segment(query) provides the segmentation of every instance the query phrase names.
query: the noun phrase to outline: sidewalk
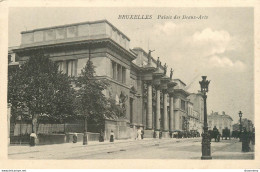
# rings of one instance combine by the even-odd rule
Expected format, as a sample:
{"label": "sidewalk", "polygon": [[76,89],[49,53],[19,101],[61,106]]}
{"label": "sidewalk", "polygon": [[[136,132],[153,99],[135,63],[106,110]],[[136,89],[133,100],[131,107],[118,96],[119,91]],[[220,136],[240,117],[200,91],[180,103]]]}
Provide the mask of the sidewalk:
{"label": "sidewalk", "polygon": [[250,145],[250,146],[252,150],[249,152],[242,152],[242,142],[240,142],[237,140],[234,141],[234,142],[225,147],[220,149],[221,150],[217,150],[214,152],[212,152],[212,155],[213,159],[254,159],[254,155],[255,153],[252,148],[253,148],[253,145]]}
{"label": "sidewalk", "polygon": [[94,154],[99,154],[104,152],[123,151],[126,149],[131,149],[137,146],[141,147],[146,146],[157,146],[163,144],[179,142],[188,141],[193,141],[201,138],[193,138],[177,139],[173,138],[161,139],[146,138],[142,140],[135,140],[131,139],[125,140],[115,140],[115,142],[108,142],[110,141],[100,142],[96,141],[88,142],[88,145],[83,145],[82,142],[74,143],[55,144],[51,145],[42,145],[31,147],[28,145],[10,145],[8,148],[8,154],[9,158],[14,159],[24,159],[28,158],[43,159],[62,159],[70,157],[78,156],[82,155],[82,156]]}

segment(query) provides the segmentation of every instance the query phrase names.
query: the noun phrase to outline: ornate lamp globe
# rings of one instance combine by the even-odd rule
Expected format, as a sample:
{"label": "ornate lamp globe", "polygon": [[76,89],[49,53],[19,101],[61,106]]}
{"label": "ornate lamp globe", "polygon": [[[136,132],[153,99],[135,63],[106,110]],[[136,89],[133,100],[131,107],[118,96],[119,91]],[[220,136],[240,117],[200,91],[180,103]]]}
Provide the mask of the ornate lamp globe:
{"label": "ornate lamp globe", "polygon": [[242,117],[242,113],[243,112],[239,111],[239,117]]}
{"label": "ornate lamp globe", "polygon": [[202,81],[199,82],[201,87],[201,92],[204,93],[208,92],[208,86],[210,82],[211,81],[206,80],[207,76],[202,76]]}

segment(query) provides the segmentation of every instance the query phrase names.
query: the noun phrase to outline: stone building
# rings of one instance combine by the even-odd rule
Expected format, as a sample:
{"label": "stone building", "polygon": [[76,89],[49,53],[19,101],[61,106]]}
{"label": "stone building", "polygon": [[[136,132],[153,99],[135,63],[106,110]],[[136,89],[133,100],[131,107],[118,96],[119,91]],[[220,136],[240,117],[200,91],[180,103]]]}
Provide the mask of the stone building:
{"label": "stone building", "polygon": [[193,109],[193,103],[190,101],[188,101],[188,119],[189,123],[188,127],[190,127],[187,129],[191,130],[195,130],[199,131],[201,127],[201,124],[199,120],[199,113]]}
{"label": "stone building", "polygon": [[130,40],[126,35],[105,19],[99,21],[87,22],[44,28],[21,32],[21,45],[12,49],[9,53],[9,65],[14,64],[18,65],[24,62],[34,53],[38,51],[43,52],[59,65],[59,70],[65,73],[69,76],[79,76],[88,59],[92,61],[95,67],[97,78],[106,80],[110,82],[109,88],[104,91],[105,95],[113,98],[117,101],[125,105],[125,119],[119,119],[115,120],[107,119],[105,123],[105,135],[109,136],[112,129],[115,133],[115,139],[122,139],[135,137],[136,128],[141,127],[145,129],[145,137],[153,137],[155,132],[157,138],[159,135],[159,131],[162,131],[164,137],[169,137],[169,133],[177,129],[184,129],[184,122],[189,116],[198,123],[202,123],[203,119],[203,107],[201,103],[200,94],[190,94],[184,89],[186,85],[179,79],[173,79],[171,70],[169,77],[167,74],[167,65],[162,65],[160,59],[155,60],[151,55],[151,51],[147,52],[140,48],[129,49]]}
{"label": "stone building", "polygon": [[174,79],[174,83],[175,81],[177,84],[175,87],[174,91],[175,109],[174,113],[175,117],[175,129],[180,130],[187,130],[188,126],[187,127],[188,117],[188,103],[190,106],[189,100],[186,98],[190,95],[189,94],[185,89],[186,84],[182,81],[179,79]]}
{"label": "stone building", "polygon": [[189,101],[192,102],[193,106],[194,118],[196,129],[197,130],[201,133],[202,133],[203,129],[204,113],[204,102],[202,93],[198,92],[199,93],[191,93],[188,97]]}
{"label": "stone building", "polygon": [[218,112],[213,112],[209,115],[208,116],[208,124],[209,130],[212,130],[215,125],[217,129],[222,133],[222,130],[226,128],[230,129],[230,132],[234,131],[233,130],[232,123],[233,119],[228,115],[224,112],[221,113],[223,114],[219,114]]}

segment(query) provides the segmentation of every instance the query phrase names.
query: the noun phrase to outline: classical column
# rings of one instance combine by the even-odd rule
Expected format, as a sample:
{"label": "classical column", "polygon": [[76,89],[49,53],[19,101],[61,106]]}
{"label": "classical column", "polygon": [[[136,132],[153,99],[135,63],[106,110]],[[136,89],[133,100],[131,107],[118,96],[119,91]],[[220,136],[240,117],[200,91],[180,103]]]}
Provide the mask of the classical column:
{"label": "classical column", "polygon": [[148,82],[147,85],[147,113],[146,124],[146,128],[149,130],[153,129],[152,128],[152,86],[151,82]]}
{"label": "classical column", "polygon": [[168,120],[167,105],[167,97],[168,93],[167,95],[167,90],[163,90],[163,107],[164,111],[163,118],[163,137],[165,138],[169,137],[169,129]]}
{"label": "classical column", "polygon": [[173,132],[174,130],[174,101],[173,103],[174,100],[172,95],[168,95],[170,96],[170,124],[169,128],[170,132]]}
{"label": "classical column", "polygon": [[156,119],[155,123],[156,125],[155,129],[156,133],[156,137],[159,137],[160,125],[160,119],[161,121],[160,117],[161,119],[160,110],[160,90],[157,86],[156,93]]}
{"label": "classical column", "polygon": [[[176,127],[174,123],[175,121],[174,106],[174,97],[173,99],[174,93],[174,87],[178,84],[172,81],[170,81],[167,85],[168,87],[168,91],[167,89],[169,96],[170,101],[169,99],[170,113],[170,115],[169,130],[171,134],[173,132],[175,127]],[[172,79],[172,74],[173,70],[171,70],[171,78],[169,79]]]}
{"label": "classical column", "polygon": [[174,114],[175,120],[174,118],[175,126],[174,124],[175,128],[173,129],[177,130],[181,129],[180,126],[180,121],[179,117],[180,119],[179,115],[179,111]]}

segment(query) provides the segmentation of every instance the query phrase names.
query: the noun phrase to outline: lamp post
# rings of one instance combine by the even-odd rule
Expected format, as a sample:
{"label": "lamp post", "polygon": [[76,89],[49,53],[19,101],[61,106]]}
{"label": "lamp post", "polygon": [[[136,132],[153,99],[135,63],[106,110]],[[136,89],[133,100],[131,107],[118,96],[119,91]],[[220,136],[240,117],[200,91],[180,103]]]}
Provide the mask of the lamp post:
{"label": "lamp post", "polygon": [[201,93],[203,94],[204,104],[204,128],[203,126],[204,133],[202,135],[202,155],[201,159],[204,160],[208,159],[212,159],[211,154],[211,147],[210,138],[208,130],[207,117],[207,106],[206,101],[207,97],[206,93],[208,92],[208,86],[210,82],[211,81],[206,80],[207,76],[202,76],[202,81],[199,82],[201,87]]}
{"label": "lamp post", "polygon": [[238,128],[240,128],[239,141],[240,142],[241,142],[241,138],[242,128],[242,122],[241,124],[242,120],[241,122],[242,114],[242,113],[243,112],[239,111],[240,123],[240,127]]}

